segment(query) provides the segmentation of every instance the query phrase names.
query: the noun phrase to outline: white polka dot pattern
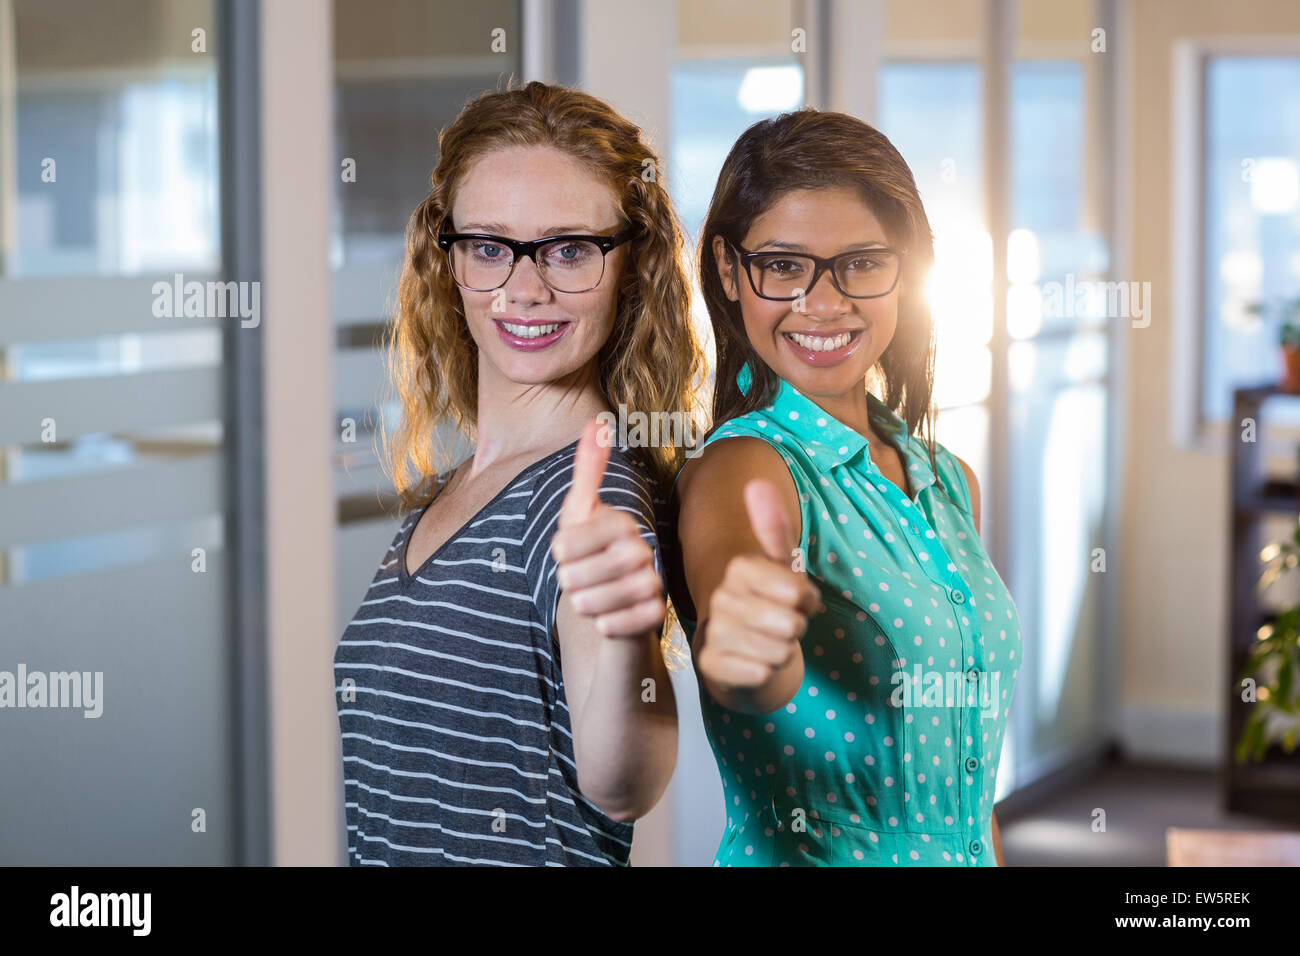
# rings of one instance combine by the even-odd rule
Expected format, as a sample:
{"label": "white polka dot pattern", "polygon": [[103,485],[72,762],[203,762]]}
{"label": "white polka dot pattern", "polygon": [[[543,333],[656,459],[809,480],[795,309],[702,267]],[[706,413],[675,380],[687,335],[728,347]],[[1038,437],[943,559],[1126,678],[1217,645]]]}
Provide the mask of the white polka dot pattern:
{"label": "white polka dot pattern", "polygon": [[[1022,653],[1020,622],[1012,599],[984,549],[972,521],[966,480],[954,455],[936,444],[939,486],[922,439],[907,434],[905,423],[873,396],[867,397],[874,427],[897,442],[914,495],[910,498],[871,462],[866,440],[782,380],[772,405],[719,426],[708,441],[744,436],[765,439],[781,452],[799,492],[802,521],[801,548],[825,606],[812,620],[804,637],[805,680],[790,704],[768,715],[747,715],[722,709],[701,689],[703,715],[724,785],[728,825],[714,865],[890,865],[995,866],[990,819],[1003,736]],[[682,619],[689,636],[695,623]],[[738,381],[747,388],[748,368]]]}

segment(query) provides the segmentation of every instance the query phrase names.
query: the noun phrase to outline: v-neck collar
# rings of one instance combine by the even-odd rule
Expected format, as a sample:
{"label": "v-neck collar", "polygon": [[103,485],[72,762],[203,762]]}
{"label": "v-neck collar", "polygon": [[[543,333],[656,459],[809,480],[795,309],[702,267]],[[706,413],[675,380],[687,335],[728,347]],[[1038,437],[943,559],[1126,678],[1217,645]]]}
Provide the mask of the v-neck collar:
{"label": "v-neck collar", "polygon": [[455,470],[439,483],[438,490],[419,512],[403,538],[399,554],[398,579],[402,587],[407,587],[437,558],[452,544],[461,537],[468,528],[494,506],[528,474],[551,459],[578,447],[579,439],[527,465],[514,476],[486,503],[460,526],[446,539],[412,572],[407,572],[407,557],[410,541],[425,513],[439,498],[442,491],[454,476]]}

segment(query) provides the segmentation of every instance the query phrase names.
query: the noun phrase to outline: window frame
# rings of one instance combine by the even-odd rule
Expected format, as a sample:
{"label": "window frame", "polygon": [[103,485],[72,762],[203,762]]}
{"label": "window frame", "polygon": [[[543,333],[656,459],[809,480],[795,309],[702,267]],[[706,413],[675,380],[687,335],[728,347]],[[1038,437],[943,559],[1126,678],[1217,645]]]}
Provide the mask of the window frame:
{"label": "window frame", "polygon": [[[1300,36],[1239,35],[1235,36],[1184,38],[1172,46],[1170,166],[1171,172],[1171,198],[1169,283],[1170,361],[1170,443],[1179,450],[1224,455],[1241,425],[1226,419],[1208,419],[1203,412],[1204,366],[1206,342],[1204,271],[1206,244],[1205,220],[1207,68],[1212,57],[1300,57]],[[1270,459],[1291,458],[1289,447],[1300,438],[1300,428],[1274,427],[1265,456]]]}

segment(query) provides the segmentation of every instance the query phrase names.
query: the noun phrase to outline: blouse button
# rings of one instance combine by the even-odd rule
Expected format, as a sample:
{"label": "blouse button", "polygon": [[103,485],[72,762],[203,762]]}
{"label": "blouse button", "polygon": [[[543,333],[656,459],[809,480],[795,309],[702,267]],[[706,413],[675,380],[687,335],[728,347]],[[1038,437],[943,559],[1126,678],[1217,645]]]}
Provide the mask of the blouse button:
{"label": "blouse button", "polygon": [[958,604],[964,604],[966,599],[964,593],[958,590],[954,589],[951,596],[953,603]]}
{"label": "blouse button", "polygon": [[979,763],[978,759],[974,757],[968,757],[965,762],[965,767],[968,772],[973,773],[978,769]]}
{"label": "blouse button", "polygon": [[972,856],[978,856],[982,851],[982,842],[978,840],[972,840],[970,843],[968,848]]}

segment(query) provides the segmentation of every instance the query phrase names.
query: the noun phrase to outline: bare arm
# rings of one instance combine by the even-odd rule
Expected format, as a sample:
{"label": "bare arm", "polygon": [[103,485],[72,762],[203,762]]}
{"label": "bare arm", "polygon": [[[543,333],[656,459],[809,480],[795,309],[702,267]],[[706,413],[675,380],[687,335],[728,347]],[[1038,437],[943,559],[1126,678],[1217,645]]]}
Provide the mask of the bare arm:
{"label": "bare arm", "polygon": [[580,791],[613,820],[630,821],[645,815],[659,801],[671,777],[677,753],[677,718],[672,684],[660,649],[660,629],[646,630],[641,636],[610,638],[597,631],[596,620],[574,609],[572,596],[567,592],[561,595],[557,617],[562,673],[571,714],[575,756]]}
{"label": "bare arm", "polygon": [[[805,574],[791,571],[792,552],[801,538],[797,490],[779,453],[762,439],[745,437],[717,441],[688,463],[677,484],[681,505],[678,530],[685,580],[699,617],[692,652],[701,681],[712,698],[725,708],[746,713],[769,713],[790,702],[804,679],[804,662],[799,639],[807,628],[807,615],[815,611],[820,595]],[[747,498],[746,488],[755,478],[771,487],[757,502]]]}
{"label": "bare arm", "polygon": [[677,748],[677,718],[672,684],[659,647],[666,609],[651,547],[642,536],[642,528],[630,513],[602,502],[598,496],[609,451],[597,442],[594,422],[584,431],[575,460],[573,483],[565,499],[551,543],[560,595],[556,612],[556,633],[560,648],[562,677],[569,707],[579,791],[612,819],[627,822],[644,815],[659,801],[673,773]]}
{"label": "bare arm", "polygon": [[992,827],[992,831],[995,855],[999,866],[1005,866],[999,829],[995,810],[991,812]]}
{"label": "bare arm", "polygon": [[973,523],[978,534],[981,530],[980,523],[980,491],[978,479],[972,468],[962,458],[956,458],[965,476],[971,498]]}

